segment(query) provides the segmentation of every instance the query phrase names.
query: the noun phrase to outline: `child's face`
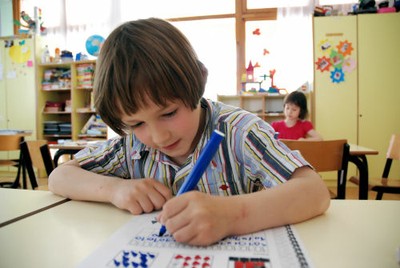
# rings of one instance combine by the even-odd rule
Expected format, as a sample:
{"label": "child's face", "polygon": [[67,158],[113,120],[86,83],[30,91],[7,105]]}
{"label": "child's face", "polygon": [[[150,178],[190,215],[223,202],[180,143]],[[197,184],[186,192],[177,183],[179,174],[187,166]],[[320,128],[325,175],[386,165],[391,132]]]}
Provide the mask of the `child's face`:
{"label": "child's face", "polygon": [[300,107],[292,103],[286,103],[284,109],[285,107],[284,112],[286,119],[291,120],[296,120],[300,117],[299,116],[301,110]]}
{"label": "child's face", "polygon": [[161,151],[173,159],[178,164],[182,164],[192,152],[197,144],[199,137],[196,135],[199,129],[201,109],[199,105],[194,111],[187,107],[180,101],[168,102],[165,107],[158,106],[149,100],[146,108],[140,109],[137,113],[128,115],[122,114],[122,120],[126,125],[130,127],[135,136],[143,143],[148,146]]}

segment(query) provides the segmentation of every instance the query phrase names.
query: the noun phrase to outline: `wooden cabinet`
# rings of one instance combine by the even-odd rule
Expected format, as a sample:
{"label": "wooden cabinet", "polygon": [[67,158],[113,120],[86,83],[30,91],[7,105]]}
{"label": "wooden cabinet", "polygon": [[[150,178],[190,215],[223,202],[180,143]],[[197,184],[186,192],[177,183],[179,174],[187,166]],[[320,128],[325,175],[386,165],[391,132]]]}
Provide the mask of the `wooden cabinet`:
{"label": "wooden cabinet", "polygon": [[36,126],[35,107],[36,101],[35,86],[35,82],[36,40],[32,37],[23,37],[14,36],[10,37],[4,37],[0,38],[1,43],[0,52],[0,129],[8,129],[31,130],[33,134],[26,139],[34,139],[36,136]]}
{"label": "wooden cabinet", "polygon": [[218,101],[222,102],[229,105],[239,107],[243,109],[258,115],[259,117],[268,122],[280,120],[284,119],[283,106],[283,102],[286,95],[273,95],[265,93],[257,93],[259,94],[245,95],[218,95],[217,97]]}
{"label": "wooden cabinet", "polygon": [[88,134],[81,131],[88,120],[96,114],[93,104],[93,87],[94,69],[97,62],[92,61],[85,61],[50,64],[39,64],[37,70],[38,82],[37,86],[38,94],[37,111],[38,117],[37,121],[38,139],[46,139],[53,143],[60,139],[70,139],[74,140],[83,139],[97,139],[106,138],[106,133],[92,134]]}
{"label": "wooden cabinet", "polygon": [[[400,133],[400,107],[399,103],[400,97],[400,85],[398,81],[398,76],[400,72],[400,37],[399,33],[400,13],[392,13],[388,14],[363,14],[355,16],[321,17],[314,17],[314,63],[315,63],[325,55],[321,51],[321,46],[331,45],[334,49],[340,46],[340,42],[346,42],[351,43],[352,49],[351,54],[343,58],[344,63],[350,56],[354,61],[352,72],[345,72],[342,82],[332,82],[330,70],[322,72],[319,68],[321,65],[314,64],[314,91],[315,124],[316,130],[320,132],[325,139],[346,138],[350,142],[378,150],[380,155],[368,157],[370,176],[380,176],[382,172],[389,140],[392,133]],[[399,174],[400,166],[392,172]]]}

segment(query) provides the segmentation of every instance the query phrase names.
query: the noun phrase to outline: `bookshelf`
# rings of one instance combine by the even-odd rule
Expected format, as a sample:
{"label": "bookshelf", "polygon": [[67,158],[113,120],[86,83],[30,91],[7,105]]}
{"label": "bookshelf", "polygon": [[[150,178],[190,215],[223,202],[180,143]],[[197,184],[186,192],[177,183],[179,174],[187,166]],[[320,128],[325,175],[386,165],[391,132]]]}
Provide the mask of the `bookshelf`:
{"label": "bookshelf", "polygon": [[88,61],[69,62],[38,64],[37,71],[37,139],[47,139],[51,143],[56,143],[61,139],[79,140],[84,139],[106,139],[106,133],[90,134],[81,131],[90,118],[96,113],[93,103],[93,85],[94,71],[96,64],[96,60],[86,60]]}
{"label": "bookshelf", "polygon": [[286,95],[279,94],[257,93],[258,94],[240,95],[218,95],[217,100],[224,103],[228,105],[239,107],[250,112],[255,114],[264,120],[270,123],[277,120],[281,120],[284,118],[283,107],[283,102]]}

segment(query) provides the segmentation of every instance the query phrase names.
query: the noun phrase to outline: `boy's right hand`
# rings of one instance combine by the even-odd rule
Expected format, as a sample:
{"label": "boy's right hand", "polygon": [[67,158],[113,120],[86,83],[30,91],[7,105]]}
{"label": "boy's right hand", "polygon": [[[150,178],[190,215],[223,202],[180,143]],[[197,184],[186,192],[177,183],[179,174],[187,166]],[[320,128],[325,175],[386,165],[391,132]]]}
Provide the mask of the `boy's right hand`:
{"label": "boy's right hand", "polygon": [[119,208],[124,209],[135,215],[151,212],[155,210],[160,210],[166,201],[169,200],[172,196],[171,190],[160,182],[150,178],[146,178],[144,179],[133,179],[125,180],[117,179],[113,185],[110,195],[110,202]]}

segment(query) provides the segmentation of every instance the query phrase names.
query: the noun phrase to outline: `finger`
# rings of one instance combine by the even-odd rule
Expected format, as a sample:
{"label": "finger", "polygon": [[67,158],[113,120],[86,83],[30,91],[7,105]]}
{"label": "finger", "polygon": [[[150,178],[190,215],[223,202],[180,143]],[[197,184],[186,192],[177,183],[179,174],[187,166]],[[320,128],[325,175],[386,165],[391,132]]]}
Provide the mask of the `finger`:
{"label": "finger", "polygon": [[176,215],[180,213],[187,208],[188,204],[188,201],[182,196],[178,196],[176,197],[171,199],[166,202],[162,208],[163,210],[161,217],[161,222],[165,222],[169,219],[176,216]]}
{"label": "finger", "polygon": [[[194,240],[196,236],[195,228],[193,225],[193,223],[189,220],[185,222],[181,221],[170,222],[172,223],[165,226],[167,227],[167,228],[177,242],[183,243],[187,243],[190,241]],[[174,220],[173,218],[172,221]]]}
{"label": "finger", "polygon": [[143,213],[143,210],[141,206],[137,201],[132,201],[128,208],[128,210],[129,212],[134,215],[139,215]]}
{"label": "finger", "polygon": [[154,206],[150,199],[147,195],[140,195],[142,196],[138,197],[137,201],[144,212],[148,213],[153,211],[154,210]]}
{"label": "finger", "polygon": [[154,188],[163,196],[165,200],[168,200],[172,198],[172,193],[170,189],[171,188],[169,188],[163,184],[157,181],[155,181]]}
{"label": "finger", "polygon": [[157,191],[153,191],[148,194],[148,196],[153,205],[156,210],[160,210],[165,203],[167,201],[165,197],[158,192]]}

